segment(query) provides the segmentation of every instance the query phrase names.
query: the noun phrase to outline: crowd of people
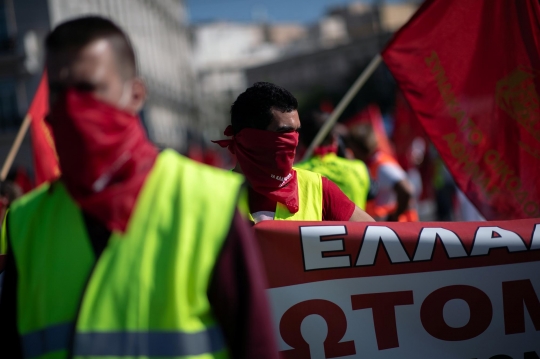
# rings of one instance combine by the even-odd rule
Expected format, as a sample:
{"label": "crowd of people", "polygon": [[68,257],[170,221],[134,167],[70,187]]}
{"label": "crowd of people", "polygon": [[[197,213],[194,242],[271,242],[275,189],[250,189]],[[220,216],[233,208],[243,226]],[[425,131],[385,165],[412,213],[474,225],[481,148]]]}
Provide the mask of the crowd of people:
{"label": "crowd of people", "polygon": [[[85,17],[59,24],[46,38],[46,63],[48,76],[50,113],[47,119],[53,133],[62,175],[59,180],[43,185],[13,203],[4,219],[1,250],[7,254],[0,303],[0,350],[10,358],[54,358],[106,356],[204,356],[210,358],[277,358],[278,353],[265,292],[266,282],[251,225],[268,220],[339,221],[418,221],[414,187],[394,157],[380,149],[372,125],[363,123],[347,128],[339,125],[330,132],[311,158],[294,165],[299,140],[307,147],[329,115],[319,110],[299,115],[297,99],[285,88],[266,82],[256,83],[238,96],[231,108],[231,125],[224,131],[228,139],[215,141],[233,154],[237,162],[233,171],[225,171],[197,163],[171,150],[159,151],[147,138],[137,114],[145,104],[146,88],[137,71],[135,54],[128,36],[112,21],[98,17]],[[9,204],[19,194],[9,194]]]}

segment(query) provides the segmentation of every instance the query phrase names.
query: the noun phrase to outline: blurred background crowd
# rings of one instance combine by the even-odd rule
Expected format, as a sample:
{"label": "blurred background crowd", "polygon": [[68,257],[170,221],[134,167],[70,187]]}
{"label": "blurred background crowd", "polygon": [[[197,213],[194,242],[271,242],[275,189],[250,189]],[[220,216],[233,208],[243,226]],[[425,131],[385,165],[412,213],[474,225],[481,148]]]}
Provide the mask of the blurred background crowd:
{"label": "blurred background crowd", "polygon": [[[88,14],[98,14],[111,18],[126,31],[133,41],[139,61],[139,69],[149,88],[149,97],[141,117],[151,140],[161,147],[170,147],[198,161],[224,168],[233,168],[233,160],[227,151],[209,141],[223,137],[223,131],[230,121],[229,109],[234,99],[250,85],[258,81],[272,82],[291,91],[298,100],[300,117],[313,111],[331,112],[360,73],[400,27],[406,23],[422,1],[344,0],[13,0],[0,0],[0,158],[5,158],[37,88],[43,68],[43,39],[54,26],[67,19]],[[456,188],[450,175],[400,94],[390,72],[381,64],[338,121],[345,127],[367,119],[384,130],[379,135],[387,137],[389,145],[414,186],[420,220],[481,220],[474,208]],[[11,197],[32,188],[33,178],[31,143],[28,134],[7,179],[13,184],[0,188],[0,195]],[[299,158],[303,152],[301,147],[298,151]]]}

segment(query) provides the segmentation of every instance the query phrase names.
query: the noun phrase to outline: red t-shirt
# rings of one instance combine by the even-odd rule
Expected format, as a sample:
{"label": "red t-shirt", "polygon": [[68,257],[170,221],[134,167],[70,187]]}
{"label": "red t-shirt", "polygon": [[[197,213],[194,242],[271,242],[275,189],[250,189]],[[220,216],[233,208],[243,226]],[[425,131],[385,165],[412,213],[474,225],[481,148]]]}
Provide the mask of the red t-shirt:
{"label": "red t-shirt", "polygon": [[[348,221],[351,217],[355,209],[355,205],[339,188],[335,183],[324,177],[322,177],[323,207],[322,212],[322,221]],[[269,199],[263,195],[256,192],[250,188],[249,191],[249,201],[250,211],[257,220],[256,213],[266,213],[268,217],[273,217],[276,207],[276,202]]]}

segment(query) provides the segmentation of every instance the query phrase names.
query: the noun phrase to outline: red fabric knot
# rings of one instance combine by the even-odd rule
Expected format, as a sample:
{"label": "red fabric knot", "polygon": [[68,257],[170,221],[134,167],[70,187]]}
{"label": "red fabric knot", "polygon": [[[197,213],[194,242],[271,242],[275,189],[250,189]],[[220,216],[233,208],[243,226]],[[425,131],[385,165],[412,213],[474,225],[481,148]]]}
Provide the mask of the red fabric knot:
{"label": "red fabric knot", "polygon": [[223,148],[227,148],[232,154],[235,154],[234,147],[234,133],[232,125],[228,125],[224,132],[224,135],[229,137],[233,137],[232,139],[218,140],[212,140],[211,142],[218,144],[219,146]]}

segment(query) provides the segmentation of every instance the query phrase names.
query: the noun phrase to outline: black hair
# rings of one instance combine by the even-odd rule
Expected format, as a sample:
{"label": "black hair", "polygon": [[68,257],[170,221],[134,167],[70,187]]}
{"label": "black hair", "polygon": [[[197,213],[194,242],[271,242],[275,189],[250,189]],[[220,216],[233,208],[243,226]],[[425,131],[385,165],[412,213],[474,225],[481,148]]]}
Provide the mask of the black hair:
{"label": "black hair", "polygon": [[357,150],[361,151],[364,155],[368,155],[374,151],[377,147],[377,141],[375,133],[373,128],[371,124],[367,123],[361,123],[363,124],[356,125],[351,128],[347,140],[351,147],[355,146]]}
{"label": "black hair", "polygon": [[46,38],[45,43],[47,52],[78,51],[92,42],[99,39],[105,39],[110,42],[115,52],[120,69],[123,71],[125,76],[129,78],[137,75],[137,69],[135,55],[133,47],[126,33],[118,26],[110,20],[99,16],[87,16],[67,21],[57,26]]}
{"label": "black hair", "polygon": [[274,84],[266,82],[258,82],[241,94],[238,97],[231,107],[231,122],[235,135],[245,128],[266,129],[271,122],[273,118],[272,110],[274,109],[283,112],[290,112],[298,109],[298,101],[290,92],[283,88]]}

